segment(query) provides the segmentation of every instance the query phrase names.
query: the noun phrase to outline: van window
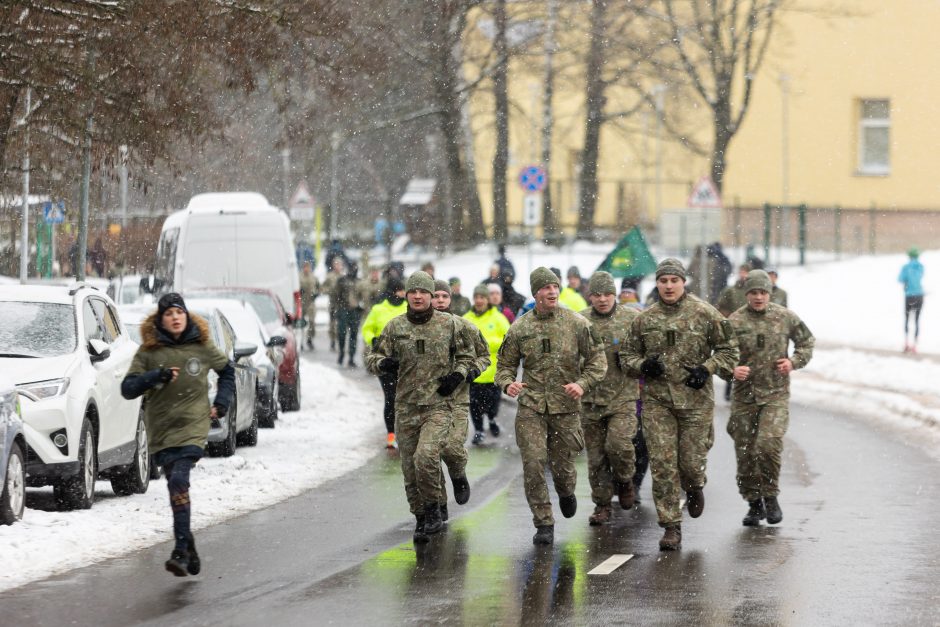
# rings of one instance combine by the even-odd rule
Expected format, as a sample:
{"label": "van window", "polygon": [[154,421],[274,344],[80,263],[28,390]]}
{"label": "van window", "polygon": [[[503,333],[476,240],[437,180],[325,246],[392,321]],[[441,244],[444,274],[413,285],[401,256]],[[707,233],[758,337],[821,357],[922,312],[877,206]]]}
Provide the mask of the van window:
{"label": "van window", "polygon": [[156,259],[156,264],[154,270],[155,275],[168,289],[173,286],[174,271],[180,231],[179,227],[163,231],[157,248]]}

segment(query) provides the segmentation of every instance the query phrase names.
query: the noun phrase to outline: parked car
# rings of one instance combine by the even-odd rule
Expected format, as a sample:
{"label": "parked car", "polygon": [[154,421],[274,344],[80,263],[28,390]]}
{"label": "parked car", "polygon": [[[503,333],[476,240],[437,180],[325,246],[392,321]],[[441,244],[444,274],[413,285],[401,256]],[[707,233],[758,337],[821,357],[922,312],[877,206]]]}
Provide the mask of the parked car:
{"label": "parked car", "polygon": [[[274,428],[278,415],[278,390],[277,369],[283,358],[283,347],[287,341],[283,336],[271,336],[253,308],[249,303],[237,300],[219,300],[214,301],[232,326],[238,339],[265,348],[254,353],[250,358],[257,375],[257,385],[255,411],[258,417],[259,426],[265,428]],[[189,303],[200,303],[199,299],[193,299]]]}
{"label": "parked car", "polygon": [[257,288],[234,287],[197,288],[186,293],[187,297],[202,298],[235,299],[251,304],[270,335],[284,337],[286,342],[283,348],[283,359],[278,370],[279,402],[283,411],[294,411],[300,409],[301,392],[298,349],[295,335],[293,331],[296,319],[286,311],[276,293],[272,290]]}
{"label": "parked car", "polygon": [[82,283],[69,286],[0,286],[0,372],[13,379],[19,393],[25,433],[27,486],[53,485],[54,498],[59,509],[89,509],[95,500],[95,482],[99,477],[109,479],[114,490],[119,496],[146,492],[150,479],[146,428],[140,409],[140,399],[127,400],[120,394],[120,384],[137,348],[121,322],[113,302],[104,293]]}
{"label": "parked car", "polygon": [[0,487],[0,524],[9,525],[22,519],[25,508],[26,465],[25,456],[26,444],[17,392],[11,379],[5,375],[0,375]]}
{"label": "parked car", "polygon": [[164,220],[156,255],[155,276],[164,291],[186,292],[196,288],[218,286],[243,286],[270,289],[286,304],[295,320],[302,316],[298,270],[289,219],[285,212],[271,205],[263,195],[253,192],[200,193],[192,197],[184,210],[173,213]]}

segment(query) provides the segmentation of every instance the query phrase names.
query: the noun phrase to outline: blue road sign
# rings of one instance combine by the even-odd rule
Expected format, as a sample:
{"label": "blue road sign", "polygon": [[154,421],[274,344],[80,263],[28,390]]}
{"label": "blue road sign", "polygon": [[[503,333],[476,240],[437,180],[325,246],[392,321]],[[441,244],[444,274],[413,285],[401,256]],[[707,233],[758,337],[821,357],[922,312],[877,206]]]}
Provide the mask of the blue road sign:
{"label": "blue road sign", "polygon": [[547,174],[545,170],[542,166],[528,166],[523,168],[519,176],[519,182],[523,189],[528,192],[540,192],[544,190],[547,184]]}
{"label": "blue road sign", "polygon": [[43,203],[43,215],[45,223],[52,224],[64,223],[65,216],[64,201],[59,201],[55,203],[47,202]]}

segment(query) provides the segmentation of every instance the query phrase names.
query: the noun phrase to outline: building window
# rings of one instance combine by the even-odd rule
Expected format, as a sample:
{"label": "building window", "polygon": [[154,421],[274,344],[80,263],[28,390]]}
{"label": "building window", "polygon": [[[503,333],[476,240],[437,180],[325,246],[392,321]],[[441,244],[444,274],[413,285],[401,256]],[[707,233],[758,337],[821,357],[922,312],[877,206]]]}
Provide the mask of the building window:
{"label": "building window", "polygon": [[890,173],[890,101],[886,99],[860,100],[859,137],[859,163],[858,168],[859,174],[874,175],[886,175]]}

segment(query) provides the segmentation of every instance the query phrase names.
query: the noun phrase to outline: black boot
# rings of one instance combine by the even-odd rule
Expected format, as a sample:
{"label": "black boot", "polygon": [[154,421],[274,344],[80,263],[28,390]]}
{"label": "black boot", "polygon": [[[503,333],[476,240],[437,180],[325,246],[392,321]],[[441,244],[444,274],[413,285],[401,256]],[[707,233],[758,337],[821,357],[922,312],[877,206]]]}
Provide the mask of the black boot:
{"label": "black boot", "polygon": [[490,420],[489,425],[489,429],[493,437],[498,437],[501,432],[499,425],[494,420]]}
{"label": "black boot", "polygon": [[424,532],[428,535],[432,535],[438,533],[443,530],[444,524],[441,517],[440,507],[438,503],[425,504],[424,527]]}
{"label": "black boot", "polygon": [[766,519],[769,524],[776,524],[782,521],[783,517],[783,514],[778,502],[777,497],[773,496],[774,497],[763,497],[766,513]]}
{"label": "black boot", "polygon": [[701,487],[697,487],[688,492],[687,493],[687,507],[690,517],[697,518],[701,516],[704,510],[705,502],[703,490]]}
{"label": "black boot", "polygon": [[429,539],[425,531],[425,520],[424,516],[416,516],[416,525],[413,537],[413,542],[417,544],[420,543],[425,543],[429,541]]}
{"label": "black boot", "polygon": [[178,577],[183,577],[187,575],[188,560],[187,557],[187,551],[183,550],[175,549],[171,552],[171,557],[165,563],[165,569],[169,572]]}
{"label": "black boot", "polygon": [[758,526],[760,521],[765,518],[766,514],[763,499],[759,498],[755,500],[749,501],[749,509],[742,521],[743,526]]}
{"label": "black boot", "polygon": [[552,525],[536,526],[536,532],[533,538],[533,543],[537,545],[551,545],[553,542],[553,532],[554,526]]}
{"label": "black boot", "polygon": [[460,505],[466,504],[469,500],[470,496],[470,485],[465,475],[461,477],[453,478],[452,480],[455,500]]}
{"label": "black boot", "polygon": [[441,518],[442,522],[447,522],[449,518],[448,505],[445,503],[440,505]]}
{"label": "black boot", "polygon": [[188,574],[194,576],[199,574],[201,570],[201,561],[196,549],[194,538],[191,534],[188,541],[188,561],[187,570]]}
{"label": "black boot", "polygon": [[339,353],[338,359],[337,361],[338,365],[342,366],[343,364],[344,358],[344,354],[341,350]]}
{"label": "black boot", "polygon": [[675,551],[681,549],[681,525],[677,523],[666,527],[662,538],[659,542],[660,551]]}
{"label": "black boot", "polygon": [[560,497],[560,508],[562,513],[565,518],[571,518],[576,514],[577,508],[576,495],[572,494],[571,495]]}

